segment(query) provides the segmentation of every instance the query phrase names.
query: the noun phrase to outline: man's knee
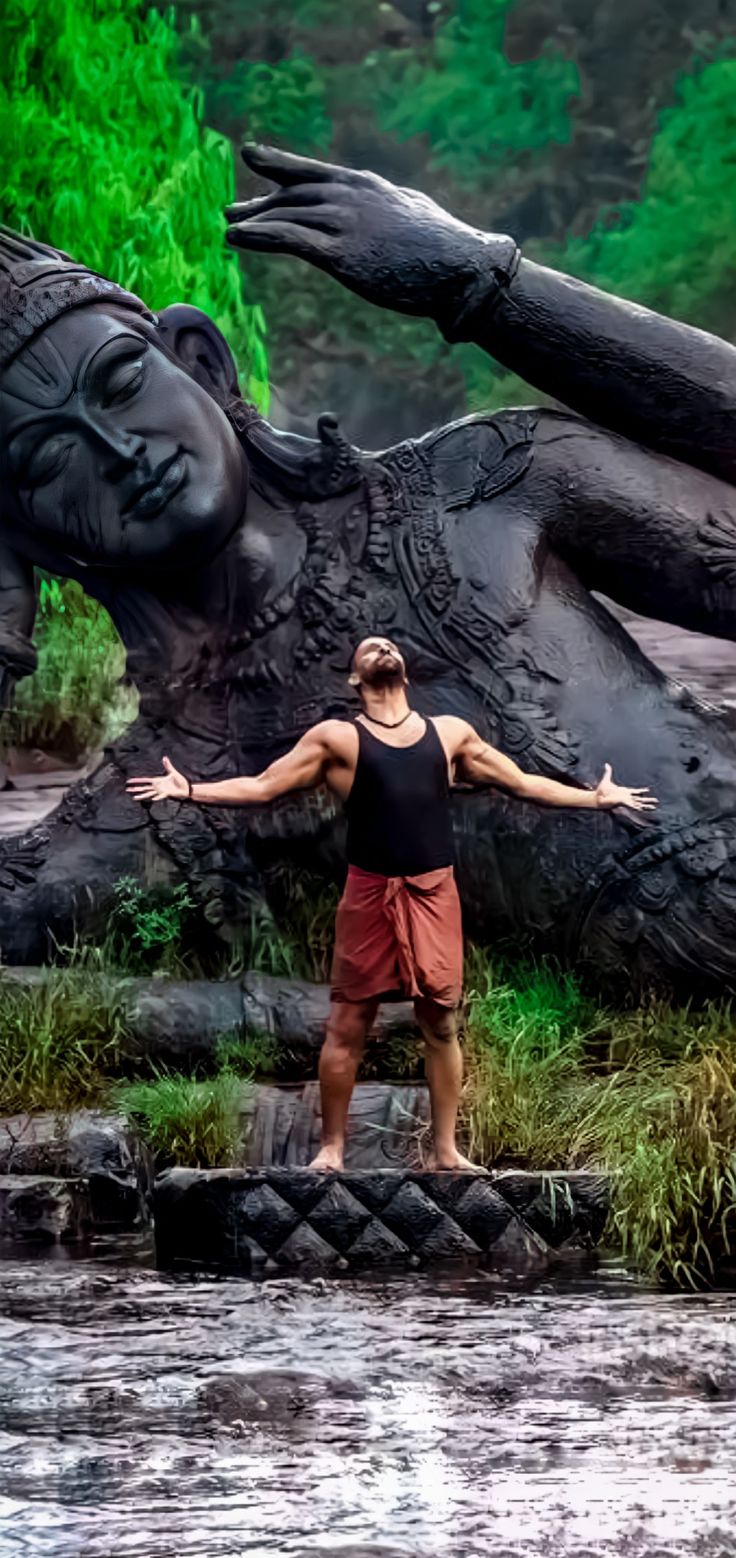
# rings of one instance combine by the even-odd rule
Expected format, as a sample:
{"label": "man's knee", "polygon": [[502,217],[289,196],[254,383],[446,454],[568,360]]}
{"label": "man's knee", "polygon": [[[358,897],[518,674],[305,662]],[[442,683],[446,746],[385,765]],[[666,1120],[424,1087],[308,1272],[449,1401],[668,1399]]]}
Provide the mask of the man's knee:
{"label": "man's knee", "polygon": [[415,1013],[426,1042],[441,1045],[447,1044],[457,1037],[457,1023],[455,1010],[421,996],[415,1002]]}
{"label": "man's knee", "polygon": [[376,1001],[369,1000],[361,1002],[332,1002],[327,1022],[326,1037],[329,1042],[336,1046],[347,1049],[362,1049],[376,1012]]}

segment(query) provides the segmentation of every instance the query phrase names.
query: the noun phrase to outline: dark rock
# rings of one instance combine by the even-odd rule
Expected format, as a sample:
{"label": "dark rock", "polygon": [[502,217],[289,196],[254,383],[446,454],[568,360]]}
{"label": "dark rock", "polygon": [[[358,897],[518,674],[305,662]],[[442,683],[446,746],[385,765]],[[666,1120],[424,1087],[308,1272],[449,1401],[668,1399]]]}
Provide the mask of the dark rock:
{"label": "dark rock", "polygon": [[142,1055],[176,1064],[190,1064],[212,1056],[219,1041],[228,1036],[236,1037],[242,1034],[244,1025],[243,995],[238,981],[180,980],[150,978],[129,981],[127,986],[126,1015],[136,1050]]}
{"label": "dark rock", "polygon": [[43,1243],[69,1242],[85,1237],[92,1230],[93,1216],[89,1186],[85,1180],[37,1175],[2,1175],[0,1179],[0,1239],[16,1242],[33,1241]]}
{"label": "dark rock", "polygon": [[68,1114],[52,1113],[13,1116],[0,1119],[0,1174],[12,1176],[39,1176],[72,1180],[83,1179],[86,1183],[92,1222],[97,1230],[132,1230],[148,1219],[146,1198],[152,1179],[151,1157],[125,1121],[119,1117],[95,1111],[76,1111]]}
{"label": "dark rock", "polygon": [[[155,1060],[168,1065],[183,1066],[211,1060],[221,1040],[265,1036],[273,1041],[269,1065],[275,1075],[293,1080],[314,1075],[317,1055],[323,1041],[329,1006],[329,986],[247,972],[241,980],[178,980],[165,977],[109,976],[121,1001],[130,1058]],[[420,1038],[411,1003],[387,1003],[379,1009],[367,1051],[366,1069],[386,1075],[396,1074],[395,1046],[416,1044],[417,1065],[420,1057]],[[48,978],[48,968],[21,965],[2,968],[0,978],[34,988]],[[402,1055],[402,1075],[407,1061]]]}

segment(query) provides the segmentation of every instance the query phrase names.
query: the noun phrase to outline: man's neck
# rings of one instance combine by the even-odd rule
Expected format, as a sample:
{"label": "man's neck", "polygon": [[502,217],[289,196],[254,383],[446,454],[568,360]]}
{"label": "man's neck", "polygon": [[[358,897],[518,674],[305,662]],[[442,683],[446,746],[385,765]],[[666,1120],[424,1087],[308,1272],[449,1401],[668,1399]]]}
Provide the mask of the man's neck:
{"label": "man's neck", "polygon": [[367,716],[388,725],[396,724],[407,716],[410,711],[405,689],[405,687],[362,688],[362,711]]}

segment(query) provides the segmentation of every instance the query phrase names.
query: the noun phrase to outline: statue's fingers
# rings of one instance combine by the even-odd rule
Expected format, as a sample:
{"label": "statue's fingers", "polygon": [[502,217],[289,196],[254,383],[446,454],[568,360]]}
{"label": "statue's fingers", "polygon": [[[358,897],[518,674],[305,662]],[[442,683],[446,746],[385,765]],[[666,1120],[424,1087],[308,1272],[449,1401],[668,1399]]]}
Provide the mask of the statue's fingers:
{"label": "statue's fingers", "polygon": [[273,191],[266,195],[240,202],[233,202],[226,207],[224,213],[226,220],[230,223],[235,223],[272,210],[278,211],[281,205],[288,202],[290,206],[311,206],[334,200],[336,191],[334,183],[316,182],[311,184],[293,185]]}
{"label": "statue's fingers", "polygon": [[[273,220],[314,231],[335,232],[343,230],[345,226],[344,215],[336,205],[325,203],[318,206],[309,206],[277,205],[267,208],[265,214],[266,220],[271,220],[268,212],[273,211]],[[258,210],[248,214],[231,225],[240,227],[242,223],[251,224],[263,220],[263,212]]]}
{"label": "statue's fingers", "polygon": [[305,157],[274,147],[247,142],[241,149],[242,159],[252,171],[283,185],[319,180],[357,182],[360,176],[347,168]]}
{"label": "statue's fingers", "polygon": [[307,230],[295,223],[262,220],[233,226],[226,230],[226,241],[235,247],[260,252],[282,252],[317,263],[321,261],[327,262],[334,254],[334,241],[331,235],[315,230]]}

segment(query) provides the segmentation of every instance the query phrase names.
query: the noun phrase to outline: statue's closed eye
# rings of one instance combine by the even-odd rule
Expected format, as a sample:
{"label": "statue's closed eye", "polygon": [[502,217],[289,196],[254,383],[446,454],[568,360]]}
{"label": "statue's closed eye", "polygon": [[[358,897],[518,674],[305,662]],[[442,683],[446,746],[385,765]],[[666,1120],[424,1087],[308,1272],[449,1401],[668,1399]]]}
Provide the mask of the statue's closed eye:
{"label": "statue's closed eye", "polygon": [[107,376],[102,401],[103,406],[114,404],[131,398],[143,384],[145,377],[145,365],[143,356],[139,355],[133,359],[117,363],[111,373]]}
{"label": "statue's closed eye", "polygon": [[33,449],[17,475],[21,487],[41,487],[60,475],[65,468],[73,445],[68,436],[58,435],[41,440]]}

